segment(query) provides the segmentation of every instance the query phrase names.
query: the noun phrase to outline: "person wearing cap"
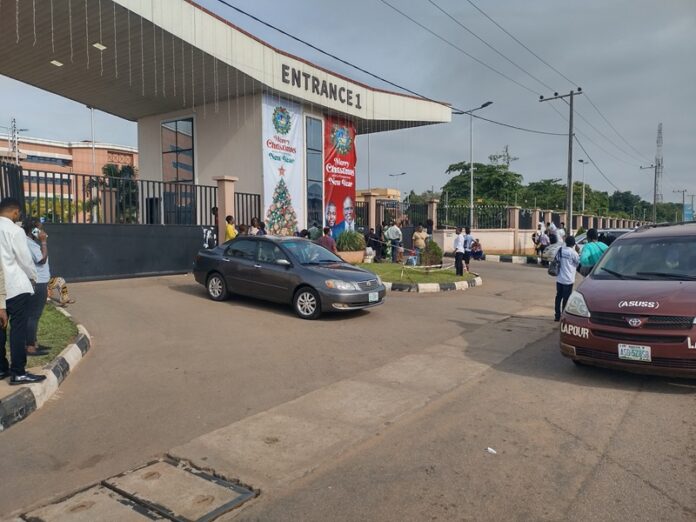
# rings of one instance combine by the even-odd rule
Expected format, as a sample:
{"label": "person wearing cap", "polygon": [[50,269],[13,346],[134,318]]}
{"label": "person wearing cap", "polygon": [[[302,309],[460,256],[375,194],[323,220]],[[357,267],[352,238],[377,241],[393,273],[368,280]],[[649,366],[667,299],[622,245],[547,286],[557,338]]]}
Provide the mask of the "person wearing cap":
{"label": "person wearing cap", "polygon": [[558,322],[572,292],[575,279],[575,275],[580,262],[576,247],[575,236],[566,236],[565,241],[565,245],[558,250],[556,257],[559,262],[559,267],[556,279],[555,316],[555,321]]}

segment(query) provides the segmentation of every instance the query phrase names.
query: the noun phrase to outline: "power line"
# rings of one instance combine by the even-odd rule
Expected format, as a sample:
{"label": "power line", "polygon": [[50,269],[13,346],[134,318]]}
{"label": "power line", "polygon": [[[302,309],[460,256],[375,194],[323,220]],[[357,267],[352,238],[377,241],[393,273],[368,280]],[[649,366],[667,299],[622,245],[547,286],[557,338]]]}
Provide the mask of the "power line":
{"label": "power line", "polygon": [[[457,107],[435,100],[369,71],[353,63],[335,55],[270,23],[265,21],[254,15],[237,7],[224,0],[217,0],[218,2],[251,19],[277,32],[320,53],[369,76],[393,87],[413,95],[420,99],[441,105],[455,111],[466,112]],[[526,128],[473,115],[474,117],[488,122],[497,125],[525,132],[546,135],[567,136],[567,133],[557,133],[542,131]]]}
{"label": "power line", "polygon": [[634,147],[625,139],[608,119],[604,115],[600,110],[590,98],[590,97],[586,95],[586,98],[591,105],[607,124],[616,134],[618,137],[644,160],[647,161],[644,155]]}
{"label": "power line", "polygon": [[442,7],[432,0],[427,1],[458,25],[485,45],[525,74],[546,88],[550,90],[554,91],[555,89],[516,63],[507,56],[474,32]]}
{"label": "power line", "polygon": [[475,4],[472,0],[467,0],[469,4],[470,4],[484,16],[511,38],[539,60],[550,68],[558,74],[572,85],[577,86],[578,84],[570,79],[565,75],[542,58],[509,32],[496,21]]}
{"label": "power line", "polygon": [[481,65],[530,92],[538,96],[540,93],[500,71],[472,55],[459,46],[455,44],[416,20],[407,14],[391,4],[386,0],[378,0],[410,21],[445,43]]}
{"label": "power line", "polygon": [[[556,68],[536,53],[506,29],[471,0],[466,1],[497,27],[536,58],[542,63],[548,67],[574,86],[578,85]],[[639,151],[625,139],[603,113],[599,109],[589,96],[585,92],[585,96],[588,101],[606,123],[626,145],[627,145],[641,158],[641,161],[647,161],[643,154]],[[623,150],[617,146],[595,128],[596,131],[615,146],[619,150]],[[583,120],[587,121],[577,110],[576,112]],[[588,125],[594,127],[588,122]]]}
{"label": "power line", "polygon": [[592,157],[591,157],[577,137],[578,136],[574,136],[575,140],[578,144],[587,157],[597,170],[608,183],[619,192],[622,190],[612,182],[604,173],[599,167]]}

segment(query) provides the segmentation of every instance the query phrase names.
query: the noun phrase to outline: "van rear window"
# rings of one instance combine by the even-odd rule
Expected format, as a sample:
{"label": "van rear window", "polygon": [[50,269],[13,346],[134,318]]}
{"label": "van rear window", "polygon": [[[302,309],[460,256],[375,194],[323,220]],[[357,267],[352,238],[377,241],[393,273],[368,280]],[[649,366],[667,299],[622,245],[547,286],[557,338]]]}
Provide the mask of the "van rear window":
{"label": "van rear window", "polygon": [[591,277],[595,279],[667,280],[696,281],[696,236],[680,236],[667,238],[644,238],[636,237],[620,241],[613,244],[598,263]]}

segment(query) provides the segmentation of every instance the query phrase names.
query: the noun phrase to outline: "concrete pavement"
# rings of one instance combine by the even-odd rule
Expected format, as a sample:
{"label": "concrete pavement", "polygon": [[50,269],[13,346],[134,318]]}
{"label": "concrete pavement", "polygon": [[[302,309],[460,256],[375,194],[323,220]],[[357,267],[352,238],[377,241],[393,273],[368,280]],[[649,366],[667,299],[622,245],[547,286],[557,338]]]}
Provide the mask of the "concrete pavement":
{"label": "concrete pavement", "polygon": [[73,315],[90,329],[95,346],[78,369],[40,412],[0,436],[4,474],[13,478],[0,488],[0,513],[6,513],[53,495],[60,494],[127,470],[199,436],[297,398],[315,390],[430,347],[528,306],[526,300],[540,284],[531,280],[513,285],[502,279],[506,271],[479,265],[487,286],[466,292],[425,295],[390,295],[386,305],[366,312],[330,316],[318,322],[299,321],[287,307],[240,299],[217,304],[205,298],[204,289],[187,276],[139,279],[70,285],[78,303],[70,308]]}

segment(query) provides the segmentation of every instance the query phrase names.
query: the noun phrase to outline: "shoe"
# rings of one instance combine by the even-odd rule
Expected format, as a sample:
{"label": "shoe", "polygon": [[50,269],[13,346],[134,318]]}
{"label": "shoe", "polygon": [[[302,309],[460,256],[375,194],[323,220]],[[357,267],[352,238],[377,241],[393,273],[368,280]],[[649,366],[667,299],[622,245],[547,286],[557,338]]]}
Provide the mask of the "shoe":
{"label": "shoe", "polygon": [[46,355],[50,353],[50,351],[45,349],[38,349],[33,352],[27,351],[27,356],[30,357],[38,356],[42,356]]}
{"label": "shoe", "polygon": [[13,375],[10,380],[10,385],[18,385],[38,383],[44,381],[47,377],[44,375],[38,375],[27,372],[22,375]]}
{"label": "shoe", "polygon": [[555,317],[554,320],[554,322],[560,322],[560,317]]}
{"label": "shoe", "polygon": [[0,371],[0,380],[4,380],[6,378],[10,376],[10,372],[8,371]]}

